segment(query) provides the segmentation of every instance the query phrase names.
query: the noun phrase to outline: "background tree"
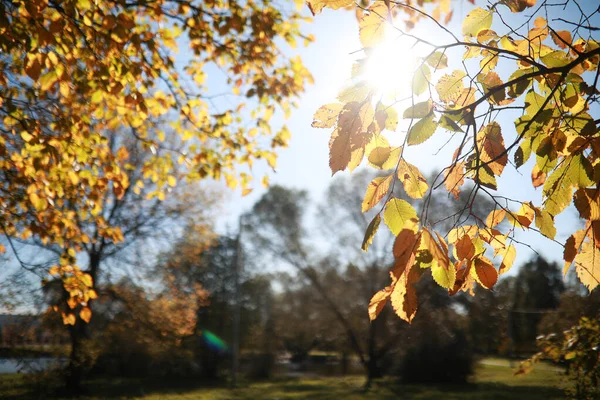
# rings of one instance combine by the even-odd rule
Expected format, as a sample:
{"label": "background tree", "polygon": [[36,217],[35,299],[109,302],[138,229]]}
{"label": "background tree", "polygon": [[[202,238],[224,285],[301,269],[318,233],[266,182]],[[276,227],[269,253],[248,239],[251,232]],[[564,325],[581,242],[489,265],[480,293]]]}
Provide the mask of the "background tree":
{"label": "background tree", "polygon": [[533,348],[539,332],[538,326],[545,313],[551,313],[559,307],[561,295],[565,289],[560,268],[556,263],[550,263],[538,256],[521,266],[515,280],[513,300],[511,305],[509,327],[512,339],[518,348],[526,347]]}

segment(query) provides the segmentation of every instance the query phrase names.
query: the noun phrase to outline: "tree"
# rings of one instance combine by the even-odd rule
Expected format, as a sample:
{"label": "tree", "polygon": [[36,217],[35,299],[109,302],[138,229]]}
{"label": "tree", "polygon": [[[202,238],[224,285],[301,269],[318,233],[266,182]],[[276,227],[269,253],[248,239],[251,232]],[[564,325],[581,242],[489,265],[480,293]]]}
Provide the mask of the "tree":
{"label": "tree", "polygon": [[[55,267],[73,301],[83,307],[93,294],[93,276],[80,270],[75,255],[87,246],[122,242],[124,232],[106,219],[103,199],[110,195],[121,200],[129,188],[136,192],[144,186],[152,187],[146,197],[163,200],[167,192],[180,181],[223,177],[232,187],[239,183],[247,191],[251,177],[241,166],[252,167],[254,160],[265,159],[271,167],[276,162],[273,150],[288,143],[289,131],[285,126],[275,130],[268,122],[278,108],[288,113],[311,77],[300,59],[286,50],[298,41],[310,42],[312,38],[301,33],[300,24],[306,19],[292,5],[251,0],[241,3],[224,1],[161,0],[157,1],[20,0],[0,2],[0,224],[6,237],[26,239],[33,236],[42,243],[60,249],[62,262]],[[141,178],[133,180],[130,174],[131,155],[122,144],[133,139],[148,156],[140,167]],[[97,236],[89,236],[81,226],[101,226]],[[177,48],[185,49],[185,53],[176,58]],[[248,126],[246,116],[251,116],[253,123]],[[115,141],[110,138],[115,131],[119,132]],[[224,72],[221,80],[215,70]],[[221,88],[214,94],[213,84]]]}
{"label": "tree", "polygon": [[[62,247],[54,243],[47,243],[35,236],[25,240],[8,237],[8,242],[15,248],[14,242],[20,242],[27,247],[15,252],[23,268],[43,278],[47,304],[60,313],[69,333],[71,350],[66,376],[68,390],[75,391],[79,390],[84,369],[89,366],[84,342],[91,338],[93,327],[89,325],[96,297],[112,287],[111,273],[119,278],[126,275],[135,281],[140,281],[155,256],[149,248],[159,249],[168,245],[186,225],[189,231],[209,242],[213,235],[211,228],[212,219],[211,214],[218,197],[214,191],[194,185],[181,184],[176,188],[172,188],[169,198],[162,201],[157,198],[146,199],[146,194],[154,190],[154,185],[146,185],[126,188],[122,194],[106,193],[104,197],[97,200],[100,210],[98,215],[101,219],[76,218],[70,223],[89,240],[84,239],[78,254],[65,254]],[[123,140],[116,132],[112,132],[109,136],[111,148],[128,154],[128,177],[136,181],[143,179],[143,166],[149,157],[137,140]],[[87,261],[87,267],[78,271],[65,270],[76,258]],[[121,239],[117,242],[107,240],[103,235],[105,230],[118,230]],[[34,253],[39,262],[29,261],[17,253]],[[81,281],[86,281],[87,291],[82,290]],[[166,279],[156,285],[164,286]],[[71,276],[69,272],[74,273],[79,280]],[[195,296],[192,286],[191,298]],[[50,281],[45,277],[53,275]],[[145,255],[140,256],[141,249]]]}
{"label": "tree", "polygon": [[[286,296],[294,299],[287,300],[284,309],[293,316],[284,316],[281,323],[290,325],[282,336],[291,343],[300,356],[316,346],[331,346],[342,353],[351,352],[358,358],[367,376],[367,387],[374,380],[390,372],[407,349],[426,344],[420,340],[421,334],[429,329],[446,335],[444,339],[452,340],[452,329],[457,327],[456,313],[451,307],[453,301],[439,293],[426,293],[423,297],[423,306],[429,315],[423,316],[421,325],[413,330],[415,337],[409,340],[405,324],[385,312],[375,322],[369,323],[365,311],[374,290],[388,279],[388,270],[393,261],[387,251],[394,238],[388,234],[388,244],[382,230],[379,241],[369,247],[368,253],[358,249],[369,221],[357,208],[362,200],[356,193],[358,187],[372,178],[366,170],[349,178],[341,177],[334,180],[328,188],[323,204],[318,208],[318,222],[314,228],[308,229],[306,218],[308,201],[305,193],[276,186],[272,187],[255,205],[245,219],[259,267],[263,270],[265,263],[282,264],[292,267],[298,272],[297,284],[284,283]],[[420,293],[431,289],[430,280],[424,279],[419,289]],[[301,329],[293,321],[302,320]],[[327,334],[325,338],[321,334],[324,329]],[[447,371],[449,365],[442,363]]]}
{"label": "tree", "polygon": [[539,256],[522,265],[515,280],[513,300],[510,311],[510,323],[511,339],[520,347],[524,345],[534,345],[539,332],[538,326],[546,313],[553,312],[559,307],[561,295],[565,289],[559,266],[555,263],[550,263]]}
{"label": "tree", "polygon": [[[202,235],[188,234],[179,239],[174,247],[161,255],[156,267],[156,274],[164,276],[180,293],[193,292],[198,286],[207,291],[207,304],[203,307],[198,308],[194,334],[199,335],[206,331],[219,337],[231,346],[233,339],[233,327],[236,308],[235,266],[238,255],[238,239],[225,236],[220,236],[207,243]],[[270,280],[263,275],[244,272],[239,275],[240,327],[240,348],[249,351],[263,352],[265,365],[254,365],[256,374],[268,374],[268,359],[272,337],[268,336],[272,319],[271,313],[272,293]],[[220,369],[226,360],[225,356],[230,353],[218,353],[213,349],[197,345],[196,354],[204,378],[214,379],[219,377]]]}
{"label": "tree", "polygon": [[[351,0],[334,1],[312,0],[308,4],[315,15],[325,7],[355,9],[364,56],[353,65],[351,85],[340,92],[338,102],[321,106],[314,115],[313,127],[334,129],[329,143],[331,173],[355,169],[365,158],[370,166],[387,172],[368,183],[362,206],[363,212],[375,209],[376,213],[365,233],[365,243],[369,243],[383,220],[396,237],[393,252],[396,261],[391,271],[391,284],[374,295],[369,307],[374,320],[389,300],[399,317],[411,322],[417,310],[416,283],[426,268],[431,270],[435,280],[451,294],[470,290],[475,283],[490,290],[515,259],[518,230],[532,230],[553,240],[556,236],[555,218],[573,203],[586,225],[561,244],[564,248],[565,271],[574,263],[578,278],[591,291],[600,283],[599,198],[599,160],[597,115],[600,44],[595,37],[597,30],[590,21],[598,13],[597,9],[580,8],[577,2],[555,3],[543,0],[502,0],[489,6],[473,8],[462,22],[462,34],[455,34],[440,21],[447,22],[452,14],[450,1],[434,1],[433,8],[392,0],[355,2]],[[411,93],[405,100],[385,92],[392,88],[395,71],[390,71],[381,86],[376,88],[364,73],[378,46],[388,50],[386,38],[406,37],[417,47],[426,49],[413,71],[408,87]],[[414,198],[431,198],[433,190],[443,185],[450,194],[458,198],[467,179],[475,184],[464,212],[476,223],[459,220],[453,228],[441,235],[433,231],[425,213],[418,214],[410,204],[394,195],[395,184],[402,184],[407,194]],[[442,174],[429,181],[405,156],[406,147],[424,145],[438,130],[448,131],[458,145]],[[531,167],[531,185],[542,188],[542,203],[535,204],[529,199],[510,199],[497,194],[499,178],[511,168]],[[397,131],[399,123],[398,107],[408,126],[400,146],[391,146],[384,131]],[[417,18],[421,26],[439,31],[440,43],[434,43],[409,32]],[[478,214],[471,206],[483,196],[490,197],[496,209],[488,215]],[[496,257],[499,266],[495,267],[491,257]],[[444,73],[447,67],[455,68],[452,72]],[[401,17],[408,16],[403,27]]]}

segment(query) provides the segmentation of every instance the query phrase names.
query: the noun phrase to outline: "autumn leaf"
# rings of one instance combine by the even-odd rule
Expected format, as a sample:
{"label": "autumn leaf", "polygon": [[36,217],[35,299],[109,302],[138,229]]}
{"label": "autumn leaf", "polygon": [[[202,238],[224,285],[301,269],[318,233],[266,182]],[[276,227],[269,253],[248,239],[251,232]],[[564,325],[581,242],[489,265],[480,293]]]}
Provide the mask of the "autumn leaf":
{"label": "autumn leaf", "polygon": [[391,151],[392,149],[389,147],[377,147],[371,151],[368,157],[369,162],[375,166],[381,168],[387,161],[390,157]]}
{"label": "autumn leaf", "polygon": [[80,311],[80,313],[79,314],[81,319],[87,323],[89,323],[91,319],[92,315],[92,312],[90,308],[88,307],[83,307]]}
{"label": "autumn leaf", "polygon": [[569,268],[575,259],[585,238],[585,230],[579,230],[569,237],[565,243],[563,254],[563,258],[565,262],[563,269],[563,274],[566,276]]}
{"label": "autumn leaf", "polygon": [[365,212],[373,208],[388,192],[390,187],[393,180],[393,175],[385,177],[378,177],[372,180],[368,187],[362,203],[362,212]]}
{"label": "autumn leaf", "polygon": [[516,249],[512,244],[499,251],[498,254],[502,257],[499,272],[499,274],[503,274],[509,271],[513,264],[516,257]]}
{"label": "autumn leaf", "polygon": [[462,260],[466,259],[468,260],[472,259],[475,255],[475,248],[471,239],[468,235],[464,235],[458,240],[454,243],[456,256],[457,260]]}
{"label": "autumn leaf", "polygon": [[515,13],[524,11],[527,7],[532,7],[536,4],[537,0],[500,0],[500,4],[506,5],[511,11]]}
{"label": "autumn leaf", "polygon": [[408,145],[417,145],[422,143],[431,137],[435,132],[437,128],[437,124],[434,120],[434,115],[432,113],[427,116],[421,119],[412,126],[409,130],[407,136],[407,141]]}
{"label": "autumn leaf", "polygon": [[576,273],[581,282],[586,286],[589,291],[594,290],[600,283],[600,250],[590,243],[588,242],[584,242],[579,253],[575,258]]}
{"label": "autumn leaf", "polygon": [[313,117],[313,121],[311,126],[317,128],[330,128],[334,126],[337,121],[338,116],[343,109],[343,105],[338,103],[332,103],[320,107],[316,112]]}
{"label": "autumn leaf", "polygon": [[370,7],[367,14],[363,15],[359,22],[359,29],[360,39],[363,47],[374,47],[381,43],[385,37],[385,32],[389,11],[387,5],[382,2],[377,2]]}
{"label": "autumn leaf", "polygon": [[393,309],[400,318],[410,323],[412,322],[417,310],[417,298],[416,289],[413,285],[420,279],[420,273],[418,268],[414,268],[414,255],[411,262],[409,259],[409,264],[404,271],[395,284],[390,297]]}
{"label": "autumn leaf", "polygon": [[486,219],[486,225],[488,228],[492,228],[496,226],[501,223],[504,219],[506,215],[506,210],[502,209],[496,209],[489,213],[489,214]]}
{"label": "autumn leaf", "polygon": [[477,282],[487,289],[492,289],[496,283],[498,279],[498,271],[495,269],[490,260],[482,256],[475,259],[474,262],[474,266],[473,270],[475,274],[474,277]]}
{"label": "autumn leaf", "polygon": [[432,110],[432,104],[431,99],[427,101],[418,103],[412,106],[405,110],[403,114],[403,118],[414,119],[420,119],[425,117],[429,115]]}
{"label": "autumn leaf", "polygon": [[480,158],[497,176],[501,175],[508,161],[508,157],[506,153],[506,149],[504,145],[504,140],[501,131],[500,124],[493,122],[484,127],[478,134],[477,142],[480,147]]}
{"label": "autumn leaf", "polygon": [[371,244],[380,224],[381,220],[381,218],[380,214],[377,214],[370,223],[367,228],[362,244],[361,248],[363,251],[367,251],[370,244]]}
{"label": "autumn leaf", "polygon": [[466,75],[464,71],[459,70],[455,70],[451,74],[447,74],[441,77],[435,87],[441,101],[448,103],[453,102],[457,100],[461,94],[464,87],[463,83],[463,79]]}
{"label": "autumn leaf", "polygon": [[455,199],[459,198],[460,191],[460,187],[464,184],[464,178],[465,174],[464,169],[464,162],[457,162],[447,169],[445,173],[445,181],[444,183],[447,190],[454,195]]}
{"label": "autumn leaf", "polygon": [[428,188],[427,181],[418,169],[418,168],[402,159],[398,166],[398,178],[403,183],[405,191],[411,198],[418,199],[422,198],[426,195]]}
{"label": "autumn leaf", "polygon": [[572,42],[572,37],[570,32],[565,30],[561,30],[563,31],[552,31],[551,34],[552,39],[555,44],[562,49],[564,49],[570,46]]}
{"label": "autumn leaf", "polygon": [[470,36],[475,37],[481,31],[485,29],[489,29],[491,27],[493,19],[493,14],[491,11],[485,10],[481,8],[477,8],[468,13],[463,21],[462,26],[462,32],[464,36]]}
{"label": "autumn leaf", "polygon": [[306,2],[310,10],[313,15],[319,14],[323,8],[327,7],[335,10],[336,9],[347,7],[353,4],[355,2],[352,0],[307,0]]}
{"label": "autumn leaf", "polygon": [[554,223],[554,219],[552,215],[545,210],[541,209],[535,208],[535,224],[542,234],[550,239],[554,239],[557,231]]}
{"label": "autumn leaf", "polygon": [[398,236],[402,230],[412,225],[412,221],[418,221],[417,214],[414,208],[409,203],[404,200],[396,198],[392,198],[387,203],[384,210],[383,217],[386,224],[395,236]]}
{"label": "autumn leaf", "polygon": [[383,309],[388,300],[391,295],[392,291],[392,287],[389,286],[374,294],[369,303],[368,309],[369,317],[370,321],[374,321]]}

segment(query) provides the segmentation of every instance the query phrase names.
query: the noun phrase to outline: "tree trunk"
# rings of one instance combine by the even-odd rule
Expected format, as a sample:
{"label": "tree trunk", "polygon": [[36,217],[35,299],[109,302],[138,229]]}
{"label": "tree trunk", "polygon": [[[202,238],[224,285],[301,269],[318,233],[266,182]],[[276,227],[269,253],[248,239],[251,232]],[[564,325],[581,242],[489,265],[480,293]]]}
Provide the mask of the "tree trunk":
{"label": "tree trunk", "polygon": [[68,393],[76,395],[82,393],[82,383],[83,371],[85,364],[85,353],[82,346],[86,336],[85,322],[78,318],[74,326],[69,327],[70,340],[71,344],[71,350],[69,362],[66,373],[66,389]]}
{"label": "tree trunk", "polygon": [[377,320],[371,322],[369,329],[368,348],[367,376],[367,381],[364,388],[370,388],[373,380],[379,378],[383,376],[381,369],[378,363],[379,359],[376,348],[376,344],[377,328],[379,324]]}
{"label": "tree trunk", "polygon": [[[69,327],[69,333],[71,348],[69,363],[67,367],[65,379],[65,386],[67,393],[74,395],[82,394],[82,381],[84,372],[87,362],[87,357],[86,352],[83,346],[85,340],[89,338],[89,325],[77,315],[75,324]],[[90,259],[88,273],[91,275],[94,289],[96,288],[96,281],[101,258],[99,252],[95,251],[89,254]],[[87,303],[88,308],[92,309],[92,300],[90,299]],[[72,310],[77,314],[76,309]],[[68,300],[69,293],[66,294]]]}

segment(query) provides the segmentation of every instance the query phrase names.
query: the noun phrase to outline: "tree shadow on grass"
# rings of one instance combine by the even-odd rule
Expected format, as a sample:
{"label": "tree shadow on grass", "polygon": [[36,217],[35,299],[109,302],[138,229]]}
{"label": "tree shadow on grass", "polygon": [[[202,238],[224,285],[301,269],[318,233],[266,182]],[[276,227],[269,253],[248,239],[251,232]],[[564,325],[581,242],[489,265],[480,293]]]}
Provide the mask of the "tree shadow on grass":
{"label": "tree shadow on grass", "polygon": [[541,400],[564,399],[564,391],[555,387],[525,386],[514,386],[497,383],[470,383],[472,384],[454,385],[391,385],[387,387],[397,398],[404,399],[432,400],[442,398],[445,400],[468,400],[473,399],[484,400],[488,399],[501,400],[528,399],[526,400]]}

